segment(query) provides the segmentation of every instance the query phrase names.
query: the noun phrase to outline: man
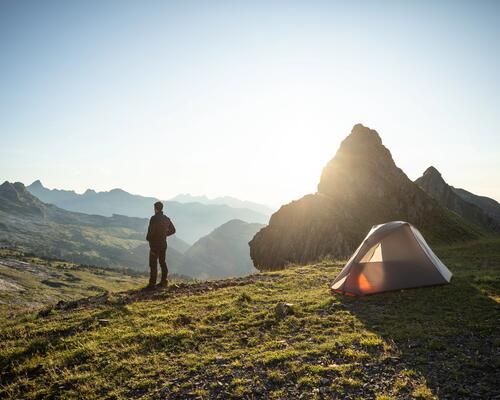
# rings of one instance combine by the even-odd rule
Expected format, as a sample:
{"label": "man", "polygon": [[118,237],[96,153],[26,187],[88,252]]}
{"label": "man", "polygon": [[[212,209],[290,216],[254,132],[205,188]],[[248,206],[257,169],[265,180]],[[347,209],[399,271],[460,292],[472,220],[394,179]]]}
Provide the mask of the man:
{"label": "man", "polygon": [[146,289],[152,289],[155,287],[157,278],[157,261],[158,259],[161,267],[161,279],[158,285],[160,287],[167,287],[168,283],[167,279],[168,269],[165,259],[167,246],[167,237],[174,234],[176,230],[171,220],[163,214],[163,204],[160,202],[155,202],[154,207],[155,215],[151,217],[146,238],[149,243],[150,249],[149,257],[150,277],[149,283]]}

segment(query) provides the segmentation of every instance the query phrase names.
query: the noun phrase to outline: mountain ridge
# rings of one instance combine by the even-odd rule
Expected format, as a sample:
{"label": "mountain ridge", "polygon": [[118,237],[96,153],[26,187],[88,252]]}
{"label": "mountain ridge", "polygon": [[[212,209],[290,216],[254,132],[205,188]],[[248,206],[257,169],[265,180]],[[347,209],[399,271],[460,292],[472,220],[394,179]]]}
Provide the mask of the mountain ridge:
{"label": "mountain ridge", "polygon": [[[78,194],[73,191],[45,188],[41,182],[38,180],[27,187],[28,191],[44,202],[54,204],[63,209],[70,211],[107,216],[119,214],[133,217],[148,218],[153,214],[153,204],[160,199],[131,194],[121,189],[113,189],[109,191],[99,192],[89,189],[83,194]],[[190,244],[209,233],[215,228],[232,219],[240,219],[250,223],[267,223],[270,216],[245,208],[234,208],[227,205],[221,204],[182,203],[174,201],[164,201],[165,213],[175,220],[178,236]]]}
{"label": "mountain ridge", "polygon": [[221,196],[213,198],[209,198],[205,195],[196,196],[189,193],[182,193],[168,200],[172,201],[176,201],[181,203],[185,203],[196,202],[204,204],[212,204],[227,205],[234,208],[247,208],[266,215],[270,215],[274,210],[270,207],[266,205],[246,200],[241,200],[237,198],[230,196]]}
{"label": "mountain ridge", "polygon": [[[475,224],[489,231],[496,233],[500,233],[500,218],[497,220],[486,212],[482,207],[464,199],[461,191],[468,193],[470,199],[481,197],[461,189],[457,189],[447,183],[442,176],[442,175],[435,167],[431,166],[424,172],[422,176],[415,180],[415,183],[421,187],[424,191],[439,202],[443,206],[449,209],[470,222]],[[498,213],[500,217],[500,205],[498,205]],[[495,200],[489,199],[493,202]]]}
{"label": "mountain ridge", "polygon": [[496,221],[500,224],[500,203],[494,199],[486,196],[478,195],[464,189],[460,188],[456,188],[452,187],[455,192],[464,200],[476,205],[479,207],[487,214]]}

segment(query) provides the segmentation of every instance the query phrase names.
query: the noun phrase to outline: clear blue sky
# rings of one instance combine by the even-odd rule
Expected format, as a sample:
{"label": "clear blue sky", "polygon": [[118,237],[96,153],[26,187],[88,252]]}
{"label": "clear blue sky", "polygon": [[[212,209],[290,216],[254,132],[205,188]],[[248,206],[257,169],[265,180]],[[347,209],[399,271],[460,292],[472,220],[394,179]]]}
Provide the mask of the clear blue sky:
{"label": "clear blue sky", "polygon": [[26,1],[6,0],[0,1],[0,178],[28,183],[39,178],[47,187],[107,190],[117,187],[139,194],[167,198],[183,192],[213,196],[228,195],[278,205],[316,190],[321,170],[354,124],[360,122],[377,130],[397,163],[414,180],[431,164],[438,168],[449,183],[500,200],[500,1],[389,1],[385,2],[281,1]]}

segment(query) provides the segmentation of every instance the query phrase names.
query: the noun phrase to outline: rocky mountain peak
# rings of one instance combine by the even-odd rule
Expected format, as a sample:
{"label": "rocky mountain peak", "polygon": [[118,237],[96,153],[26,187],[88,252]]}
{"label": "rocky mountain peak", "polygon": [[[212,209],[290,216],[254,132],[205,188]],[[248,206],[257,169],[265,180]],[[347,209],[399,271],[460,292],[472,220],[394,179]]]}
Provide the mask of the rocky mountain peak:
{"label": "rocky mountain peak", "polygon": [[4,181],[2,184],[1,186],[0,184],[0,189],[5,190],[6,190],[10,188],[11,188],[12,184],[8,181]]}
{"label": "rocky mountain peak", "polygon": [[407,179],[406,175],[395,165],[391,153],[383,144],[378,132],[360,124],[356,124],[349,135],[343,140],[335,155],[324,167],[318,187],[318,193],[333,196],[339,200],[343,198],[351,202],[360,196],[365,196],[371,193],[380,196],[385,194],[388,188],[395,186],[403,179]]}
{"label": "rocky mountain peak", "polygon": [[30,188],[39,189],[43,188],[43,185],[41,181],[39,180],[35,180],[30,186],[29,184]]}
{"label": "rocky mountain peak", "polygon": [[0,187],[0,210],[7,211],[13,214],[16,213],[23,212],[31,214],[35,213],[38,214],[42,214],[46,206],[38,199],[31,194],[26,188],[23,183],[19,182],[12,183],[5,181]]}
{"label": "rocky mountain peak", "polygon": [[442,177],[441,173],[433,166],[429,166],[425,171],[423,175],[425,176],[438,177]]}
{"label": "rocky mountain peak", "polygon": [[423,175],[414,181],[415,183],[430,196],[443,206],[451,210],[462,217],[466,220],[486,230],[496,232],[500,232],[500,223],[495,219],[495,215],[486,207],[480,202],[476,204],[473,202],[476,196],[472,194],[462,197],[461,192],[448,184],[437,169],[431,166],[427,168]]}
{"label": "rocky mountain peak", "polygon": [[355,141],[361,143],[380,145],[382,145],[382,141],[377,131],[369,128],[360,123],[353,125],[351,133],[344,141]]}
{"label": "rocky mountain peak", "polygon": [[450,242],[475,237],[476,233],[452,217],[448,211],[443,208],[409,179],[403,171],[396,166],[390,152],[383,144],[378,132],[360,124],[356,124],[349,135],[343,140],[335,155],[324,167],[316,194],[307,195],[298,200],[283,206],[271,217],[269,225],[258,232],[250,243],[251,256],[255,266],[261,270],[281,268],[289,263],[301,263],[314,261],[326,257],[348,257],[357,246],[372,226],[394,220],[405,220],[418,227],[430,242]]}
{"label": "rocky mountain peak", "polygon": [[441,193],[449,190],[449,186],[443,178],[440,172],[435,168],[435,167],[431,166],[426,169],[423,175],[415,181],[420,187],[433,197],[436,197],[432,194],[440,192]]}
{"label": "rocky mountain peak", "polygon": [[17,201],[19,197],[17,191],[15,187],[11,182],[6,181],[1,185],[0,186],[0,197],[1,197],[15,201],[16,199]]}
{"label": "rocky mountain peak", "polygon": [[18,199],[21,197],[30,197],[31,195],[27,192],[26,188],[22,182],[15,182],[13,183],[6,181],[0,186],[0,194],[5,197],[8,197],[12,199]]}

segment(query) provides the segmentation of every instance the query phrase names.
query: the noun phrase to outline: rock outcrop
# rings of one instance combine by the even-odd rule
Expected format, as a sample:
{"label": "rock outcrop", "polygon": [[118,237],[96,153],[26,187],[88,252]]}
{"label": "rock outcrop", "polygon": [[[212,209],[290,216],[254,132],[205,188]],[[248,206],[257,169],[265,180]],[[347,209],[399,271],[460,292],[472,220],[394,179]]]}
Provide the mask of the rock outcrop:
{"label": "rock outcrop", "polygon": [[336,258],[349,256],[356,248],[373,225],[395,220],[404,220],[416,225],[430,243],[461,241],[477,237],[482,234],[474,227],[441,206],[414,183],[396,166],[388,149],[383,146],[381,139],[377,132],[358,123],[343,141],[334,158],[324,167],[318,187],[317,193],[307,195],[300,199],[284,206],[271,216],[269,225],[258,232],[250,242],[250,254],[255,266],[260,270],[269,270],[282,268],[289,263],[305,263],[328,257]]}
{"label": "rock outcrop", "polygon": [[[473,194],[462,189],[456,189],[452,186],[448,185],[438,170],[431,166],[426,170],[422,176],[415,181],[424,191],[436,200],[443,206],[449,209],[470,222],[488,231],[500,233],[500,219],[495,221],[494,217],[487,214],[486,210],[475,204],[471,200],[482,197]],[[461,196],[467,196],[468,193],[469,202]],[[500,209],[500,205],[497,207]]]}

